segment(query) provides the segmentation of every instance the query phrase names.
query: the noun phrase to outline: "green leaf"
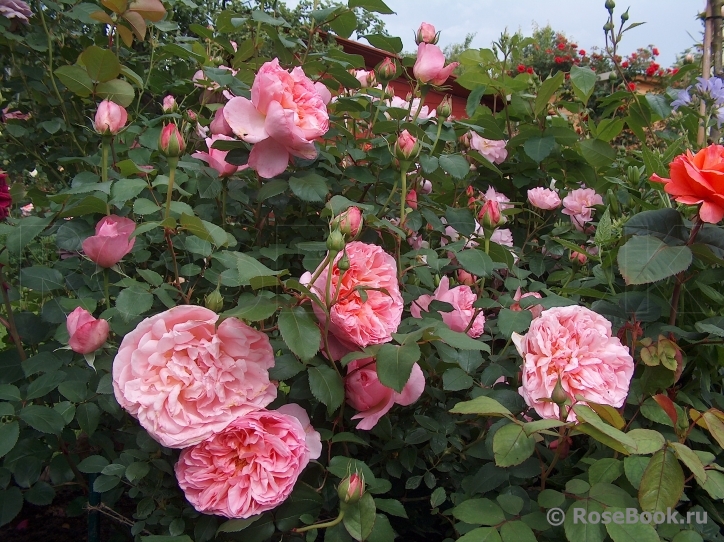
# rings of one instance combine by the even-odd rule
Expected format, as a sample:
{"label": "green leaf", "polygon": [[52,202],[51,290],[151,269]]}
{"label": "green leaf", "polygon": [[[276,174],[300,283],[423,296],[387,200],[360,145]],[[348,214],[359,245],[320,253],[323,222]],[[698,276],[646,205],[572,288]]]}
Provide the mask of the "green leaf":
{"label": "green leaf", "polygon": [[292,177],[289,181],[289,185],[293,193],[303,201],[312,202],[324,202],[329,191],[326,181],[322,176],[313,173],[309,173],[303,177]]}
{"label": "green leaf", "polygon": [[430,499],[430,504],[432,508],[438,507],[446,501],[447,497],[446,492],[444,487],[438,487],[432,492]]}
{"label": "green leaf", "polygon": [[611,483],[620,477],[624,472],[623,461],[611,458],[603,458],[598,460],[590,466],[588,473],[589,477],[589,481],[592,486],[598,483]]}
{"label": "green leaf", "polygon": [[2,457],[12,450],[16,444],[19,436],[19,425],[17,421],[13,421],[0,425],[0,457]]}
{"label": "green leaf", "polygon": [[[632,523],[623,522],[623,523],[610,522],[605,525],[607,531],[613,542],[660,542],[660,539],[655,529],[651,524],[638,522]],[[625,513],[625,509],[620,509],[619,512]]]}
{"label": "green leaf", "polygon": [[648,466],[644,472],[639,490],[639,500],[641,507],[644,511],[654,512],[658,511],[666,513],[667,509],[676,507],[684,490],[684,473],[674,453],[666,448],[653,454]]}
{"label": "green leaf", "polygon": [[512,310],[503,308],[498,314],[498,327],[503,336],[508,340],[514,332],[519,333],[525,332],[529,327],[532,320],[532,313],[527,310],[512,311]]}
{"label": "green leaf", "polygon": [[318,367],[313,367],[308,370],[309,383],[310,389],[315,398],[326,405],[330,414],[336,410],[344,402],[344,384],[342,379],[336,371],[330,367],[325,365],[321,365]]}
{"label": "green leaf", "polygon": [[573,409],[580,422],[585,422],[622,445],[628,448],[635,448],[635,442],[627,435],[621,431],[607,424],[589,407],[583,404],[573,405]]}
{"label": "green leaf", "polygon": [[109,465],[109,461],[105,457],[98,455],[94,455],[86,458],[79,463],[77,467],[80,472],[89,474],[92,473],[101,473],[106,466]]}
{"label": "green leaf", "polygon": [[459,520],[472,525],[496,525],[505,521],[505,516],[502,509],[495,503],[489,499],[485,498],[479,498],[477,499],[470,499],[463,502],[455,507],[452,512],[454,517]]}
{"label": "green leaf", "polygon": [[72,92],[81,97],[89,97],[93,92],[93,82],[84,68],[77,65],[68,65],[60,67],[54,71],[55,76]]}
{"label": "green leaf", "polygon": [[487,277],[491,276],[494,268],[493,260],[484,251],[473,248],[469,248],[456,253],[456,258],[464,270],[479,277]]}
{"label": "green leaf", "polygon": [[245,529],[251,525],[261,517],[261,515],[257,515],[250,518],[244,519],[232,519],[221,524],[216,532],[217,537],[219,533],[228,532],[237,532],[241,531]]}
{"label": "green leaf", "polygon": [[101,412],[98,406],[94,403],[83,403],[77,407],[76,414],[76,418],[81,428],[87,435],[91,436],[97,427],[100,419]]}
{"label": "green leaf", "polygon": [[343,522],[349,534],[356,540],[360,542],[366,540],[373,530],[376,519],[376,509],[374,499],[370,493],[365,493],[357,503],[353,504],[347,504],[342,508],[345,512]]}
{"label": "green leaf", "polygon": [[447,173],[455,179],[463,179],[470,170],[470,165],[466,159],[461,155],[456,154],[454,155],[442,155],[438,158],[439,166]]}
{"label": "green leaf", "polygon": [[576,509],[584,509],[584,517],[588,517],[591,512],[596,512],[600,514],[604,509],[601,504],[592,499],[583,499],[574,502],[567,510],[564,525],[566,537],[569,541],[580,542],[603,542],[605,534],[605,527],[600,523],[595,523],[587,521],[574,521],[576,513]]}
{"label": "green leaf", "polygon": [[257,277],[278,275],[282,272],[273,270],[262,264],[255,258],[243,253],[234,253],[237,260],[237,267],[240,284],[244,285],[248,284],[251,279]]}
{"label": "green leaf", "polygon": [[129,107],[133,101],[135,96],[135,92],[132,86],[126,81],[119,79],[114,79],[100,83],[96,88],[96,94],[102,99],[108,99],[124,107]]}
{"label": "green leaf", "polygon": [[143,478],[148,474],[150,470],[150,466],[148,462],[144,461],[138,461],[132,463],[126,468],[125,473],[125,477],[132,483]]}
{"label": "green leaf", "polygon": [[617,137],[621,132],[625,126],[625,122],[621,119],[604,119],[598,124],[596,133],[597,139],[608,142]]}
{"label": "green leaf", "polygon": [[348,6],[350,9],[360,7],[368,11],[375,12],[383,14],[394,14],[395,12],[390,9],[383,0],[348,0]]}
{"label": "green leaf", "polygon": [[477,108],[480,104],[483,96],[487,88],[487,85],[478,85],[472,90],[468,96],[466,104],[466,113],[468,117],[472,117],[475,112]]}
{"label": "green leaf", "polygon": [[23,408],[20,412],[19,417],[29,425],[35,429],[43,433],[60,434],[63,428],[66,424],[62,416],[54,410],[46,406],[38,405],[30,405]]}
{"label": "green leaf", "polygon": [[715,470],[707,470],[707,477],[705,482],[702,486],[705,491],[714,499],[719,500],[724,499],[724,474]]}
{"label": "green leaf", "polygon": [[103,83],[116,78],[120,74],[121,68],[120,64],[115,55],[111,50],[102,48],[92,44],[81,53],[80,58],[85,66],[87,74],[92,81]]}
{"label": "green leaf", "polygon": [[102,493],[110,490],[114,488],[121,482],[120,478],[116,476],[104,475],[102,474],[96,478],[93,484],[93,490],[99,493]]}
{"label": "green leaf", "polygon": [[143,290],[137,287],[130,287],[122,290],[118,295],[116,299],[116,307],[124,321],[129,322],[133,319],[150,310],[153,304],[153,295],[149,292]]}
{"label": "green leaf", "polygon": [[671,115],[672,109],[669,104],[667,99],[664,95],[651,93],[645,94],[645,98],[652,111],[661,119],[664,119]]}
{"label": "green leaf", "polygon": [[[402,51],[403,47],[403,43],[401,39],[397,37],[392,37],[380,34],[374,34],[372,35],[365,35],[363,36],[373,47],[394,53],[398,53]],[[365,0],[358,0],[363,1]]]}
{"label": "green leaf", "polygon": [[531,528],[521,521],[510,521],[503,524],[500,529],[500,534],[503,542],[536,542],[536,538]]}
{"label": "green leaf", "polygon": [[448,225],[457,231],[461,235],[467,237],[474,233],[476,225],[474,217],[468,208],[459,208],[447,207],[445,215]]}
{"label": "green leaf", "polygon": [[52,503],[56,493],[54,488],[46,482],[42,481],[38,481],[27,491],[26,491],[24,496],[26,501],[37,506],[46,506]]}
{"label": "green leaf", "polygon": [[589,164],[595,168],[600,168],[609,165],[616,157],[616,151],[607,143],[599,139],[589,139],[578,142],[580,152],[583,157]]}
{"label": "green leaf", "polygon": [[514,515],[518,515],[521,511],[525,504],[522,498],[516,495],[508,494],[501,494],[495,499],[501,507],[507,514]]}
{"label": "green leaf", "polygon": [[559,71],[556,75],[545,80],[539,89],[535,100],[534,111],[536,117],[539,117],[542,113],[548,109],[550,100],[558,89],[564,82],[564,72]]}
{"label": "green leaf", "polygon": [[57,270],[42,266],[23,267],[20,271],[20,280],[21,286],[40,292],[41,294],[55,290],[61,290],[65,288],[65,282],[62,274]]}
{"label": "green leaf", "polygon": [[532,137],[527,140],[524,145],[524,151],[530,158],[539,163],[549,155],[556,145],[555,138],[551,136],[546,136],[544,137]]}
{"label": "green leaf", "polygon": [[446,324],[441,324],[435,329],[434,334],[444,342],[454,348],[466,350],[482,350],[487,352],[491,352],[489,346],[482,342],[471,338],[467,334],[451,330]]}
{"label": "green leaf", "polygon": [[358,23],[357,18],[354,12],[350,10],[341,12],[337,17],[332,20],[329,24],[333,31],[341,37],[346,39],[349,38],[356,28]]}
{"label": "green leaf", "polygon": [[582,101],[585,106],[593,92],[597,78],[596,73],[591,69],[587,67],[581,67],[573,65],[570,72],[570,78],[574,92],[577,98]]}
{"label": "green leaf", "polygon": [[646,284],[659,281],[688,269],[692,261],[692,252],[688,246],[670,246],[654,236],[637,236],[632,237],[624,246],[619,249],[617,260],[621,274],[628,285]]}
{"label": "green leaf", "polygon": [[0,490],[0,527],[1,527],[11,522],[21,511],[23,504],[23,495],[18,487],[11,487],[6,490]]}
{"label": "green leaf", "polygon": [[476,414],[486,416],[513,416],[510,411],[496,400],[486,396],[479,396],[472,400],[457,403],[449,412],[456,414]]}
{"label": "green leaf", "polygon": [[668,444],[674,451],[677,457],[695,476],[700,484],[703,484],[707,478],[707,472],[698,456],[687,446],[681,443],[676,442],[672,442]]}
{"label": "green leaf", "polygon": [[496,528],[490,527],[483,527],[479,528],[476,528],[457,539],[457,542],[502,542],[499,534]]}
{"label": "green leaf", "polygon": [[283,308],[279,315],[278,324],[281,335],[284,341],[291,351],[303,360],[311,359],[319,350],[321,338],[321,333],[314,317],[305,307],[301,306]]}
{"label": "green leaf", "polygon": [[408,381],[414,364],[420,359],[421,353],[419,346],[416,342],[409,342],[399,346],[390,344],[385,344],[380,347],[376,357],[376,366],[379,379],[382,384],[393,389],[398,392],[401,392]]}
{"label": "green leaf", "polygon": [[724,424],[712,411],[708,411],[703,413],[703,417],[708,429],[710,433],[716,440],[720,447],[724,448]]}
{"label": "green leaf", "polygon": [[66,378],[66,373],[61,371],[54,371],[41,375],[28,385],[25,399],[29,401],[43,396],[56,389]]}
{"label": "green leaf", "polygon": [[299,524],[299,518],[301,515],[308,514],[314,517],[318,515],[322,505],[322,496],[312,488],[304,484],[297,484],[289,498],[285,500],[283,504],[275,509],[274,515],[277,528],[281,531],[288,531]]}
{"label": "green leaf", "polygon": [[544,489],[538,496],[537,501],[540,507],[548,509],[556,507],[560,507],[565,501],[565,495],[559,491],[548,489]]}
{"label": "green leaf", "polygon": [[507,467],[520,464],[528,458],[533,453],[535,446],[535,440],[533,436],[527,436],[521,425],[511,423],[500,428],[495,434],[493,438],[493,449],[496,466]]}
{"label": "green leaf", "polygon": [[341,479],[344,479],[352,473],[361,472],[364,478],[367,483],[373,483],[375,480],[375,476],[369,467],[363,462],[359,460],[342,456],[333,456],[327,468],[329,472]]}
{"label": "green leaf", "polygon": [[409,518],[404,507],[401,502],[395,499],[375,499],[375,502],[378,509],[388,514],[395,516],[405,518]]}
{"label": "green leaf", "polygon": [[471,376],[470,376],[459,367],[454,367],[446,370],[443,374],[443,389],[447,391],[459,391],[471,388],[474,382]]}
{"label": "green leaf", "polygon": [[277,303],[267,298],[259,296],[255,296],[247,292],[241,295],[238,302],[238,306],[223,313],[223,317],[233,317],[250,321],[261,321],[267,319],[277,311],[278,305]]}
{"label": "green leaf", "polygon": [[31,216],[20,220],[17,224],[7,236],[6,245],[9,254],[18,258],[22,257],[22,250],[50,224],[52,217],[43,218]]}

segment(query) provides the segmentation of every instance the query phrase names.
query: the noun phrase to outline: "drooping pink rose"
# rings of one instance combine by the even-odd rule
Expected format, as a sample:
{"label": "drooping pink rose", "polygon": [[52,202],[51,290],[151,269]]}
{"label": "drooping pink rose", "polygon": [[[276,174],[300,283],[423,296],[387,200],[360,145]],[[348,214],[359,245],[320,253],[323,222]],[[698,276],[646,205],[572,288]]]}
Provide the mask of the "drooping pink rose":
{"label": "drooping pink rose", "polygon": [[545,210],[554,210],[561,206],[561,200],[557,193],[553,190],[541,187],[538,187],[528,190],[527,194],[528,200],[534,207]]}
{"label": "drooping pink rose", "polygon": [[223,107],[216,110],[213,121],[209,124],[210,134],[215,135],[232,136],[233,132],[226,120],[223,113]]}
{"label": "drooping pink rose", "polygon": [[[337,302],[331,307],[329,331],[349,350],[389,342],[400,324],[403,308],[403,301],[400,293],[397,276],[397,266],[394,258],[378,246],[355,241],[346,245],[345,250],[337,255],[333,264],[330,292],[332,297],[339,287]],[[310,288],[324,304],[328,270],[325,265],[319,276]],[[342,275],[337,264],[345,252],[351,266]],[[323,326],[326,319],[324,312],[315,302],[312,308]],[[367,288],[363,296],[360,292],[360,288]]]}
{"label": "drooping pink rose", "polygon": [[123,339],[113,363],[113,385],[116,398],[121,406],[138,419],[151,436],[166,447],[181,448],[193,445],[224,429],[232,421],[252,411],[267,406],[276,396],[277,389],[269,380],[268,371],[274,364],[274,355],[267,336],[235,318],[228,318],[215,328],[218,315],[209,309],[190,305],[181,305],[145,319]]}
{"label": "drooping pink rose", "polygon": [[23,121],[28,120],[32,117],[31,113],[22,113],[18,110],[14,111],[10,111],[10,106],[3,108],[1,114],[2,122],[6,122],[9,120],[19,120]]}
{"label": "drooping pink rose", "polygon": [[91,313],[79,306],[67,316],[66,325],[69,336],[69,345],[72,350],[80,354],[89,354],[94,352],[104,344],[109,334],[109,323],[104,319],[97,319],[93,317]]}
{"label": "drooping pink rose", "polygon": [[9,192],[9,188],[7,182],[7,173],[0,171],[0,220],[3,220],[9,216],[11,205],[12,207],[12,197]]}
{"label": "drooping pink rose", "polygon": [[26,24],[29,24],[29,19],[33,14],[28,4],[21,0],[0,0],[0,15],[10,19],[16,18]]}
{"label": "drooping pink rose", "polygon": [[85,239],[82,244],[83,250],[88,257],[98,265],[105,268],[112,267],[131,251],[135,243],[135,238],[129,237],[133,234],[136,224],[132,219],[111,215],[105,217],[98,222],[95,229],[95,235]]}
{"label": "drooping pink rose", "polygon": [[[257,410],[235,419],[222,431],[212,435],[206,440],[182,451],[175,467],[175,473],[179,484],[190,504],[201,513],[219,515],[229,518],[247,518],[275,508],[290,495],[299,476],[311,459],[316,459],[321,451],[321,445],[313,452],[307,443],[309,439],[302,422],[293,414],[279,411]],[[319,434],[313,430],[313,440],[320,442]]]}
{"label": "drooping pink rose", "polygon": [[291,156],[314,160],[318,153],[313,141],[325,134],[329,126],[329,118],[324,100],[313,83],[304,73],[301,67],[296,67],[290,72],[281,68],[277,58],[261,66],[252,86],[251,101],[243,97],[233,97],[224,107],[224,116],[236,136],[253,145],[248,165],[264,178],[271,178],[285,171]]}
{"label": "drooping pink rose", "polygon": [[97,133],[104,135],[115,135],[127,124],[127,112],[125,108],[111,101],[106,99],[99,104],[94,120],[94,128]]}
{"label": "drooping pink rose", "polygon": [[[410,305],[410,311],[413,317],[422,318],[421,311],[428,312],[430,303],[434,300],[449,303],[454,309],[449,312],[440,312],[443,320],[454,332],[465,332],[474,316],[476,311],[473,305],[478,298],[468,285],[460,285],[451,289],[449,283],[449,278],[444,275],[433,295],[422,295]],[[484,333],[485,317],[481,310],[467,333],[471,338],[476,338]]]}
{"label": "drooping pink rose", "polygon": [[427,83],[438,86],[445,84],[445,83],[454,70],[460,64],[454,61],[445,67],[445,57],[442,51],[437,45],[421,42],[418,46],[417,58],[413,68],[413,73],[416,79],[423,83]]}
{"label": "drooping pink rose", "polygon": [[470,140],[470,147],[475,150],[492,163],[497,164],[504,162],[507,157],[506,142],[505,140],[491,140],[482,137],[475,132],[469,132]]}
{"label": "drooping pink rose", "polygon": [[[513,298],[514,302],[510,307],[510,310],[515,311],[520,311],[524,310],[521,306],[519,302],[523,299],[527,297],[533,297],[538,299],[542,298],[541,294],[537,292],[528,292],[524,294],[521,294],[521,290],[519,286]],[[535,318],[539,317],[544,310],[542,305],[536,304],[537,305],[532,305],[526,308],[532,313],[534,319]]]}
{"label": "drooping pink rose", "polygon": [[[611,336],[611,325],[609,321],[591,310],[581,306],[554,307],[544,311],[534,320],[525,336],[513,332],[512,340],[523,359],[522,382],[519,392],[527,404],[535,409],[542,418],[556,419],[560,416],[557,403],[541,401],[550,397],[559,379],[564,390],[572,402],[576,402],[576,394],[594,403],[609,405],[618,408],[625,403],[634,369],[634,363],[627,347],[623,346],[618,338]],[[568,422],[577,419],[572,409],[568,416]]]}
{"label": "drooping pink rose", "polygon": [[434,26],[428,23],[422,22],[416,34],[416,44],[424,43],[431,44],[436,44],[439,37]]}
{"label": "drooping pink rose", "polygon": [[359,412],[351,419],[361,419],[356,429],[363,430],[371,430],[383,416],[396,404],[407,406],[418,400],[424,390],[425,380],[421,369],[417,363],[414,364],[408,382],[400,393],[382,384],[379,380],[376,369],[376,365],[370,357],[350,362],[347,366],[347,375],[345,379],[345,392],[347,403]]}
{"label": "drooping pink rose", "polygon": [[229,141],[234,140],[233,138],[219,134],[205,139],[208,151],[198,151],[192,154],[191,156],[207,163],[212,168],[218,172],[218,176],[222,178],[226,178],[231,176],[237,172],[246,168],[248,166],[238,166],[226,162],[226,157],[229,151],[221,150],[213,148],[213,143],[220,140]]}
{"label": "drooping pink rose", "polygon": [[562,213],[570,216],[572,224],[579,231],[583,231],[585,223],[591,221],[593,213],[593,205],[603,205],[603,199],[594,189],[588,188],[582,188],[571,191],[562,201],[564,208]]}

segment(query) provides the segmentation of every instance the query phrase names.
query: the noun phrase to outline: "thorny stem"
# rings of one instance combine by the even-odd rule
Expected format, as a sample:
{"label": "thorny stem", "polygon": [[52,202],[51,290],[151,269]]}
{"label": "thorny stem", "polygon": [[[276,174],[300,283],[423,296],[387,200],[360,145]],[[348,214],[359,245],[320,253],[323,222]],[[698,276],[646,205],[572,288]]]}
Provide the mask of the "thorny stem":
{"label": "thorny stem", "polygon": [[[669,325],[674,326],[676,322],[677,315],[681,291],[684,281],[684,270],[676,275],[676,283],[672,294],[671,307],[671,311],[669,319]],[[699,231],[703,225],[703,221],[699,215],[697,215],[693,228],[691,229],[690,236],[686,244],[687,247],[692,245]]]}

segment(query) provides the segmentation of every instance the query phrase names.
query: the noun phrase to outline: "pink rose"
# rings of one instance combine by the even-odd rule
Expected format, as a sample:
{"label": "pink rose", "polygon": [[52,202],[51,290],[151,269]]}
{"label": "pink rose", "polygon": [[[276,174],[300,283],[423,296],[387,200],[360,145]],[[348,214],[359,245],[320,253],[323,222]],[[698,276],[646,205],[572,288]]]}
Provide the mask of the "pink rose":
{"label": "pink rose", "polygon": [[501,214],[500,204],[496,200],[490,199],[485,201],[479,213],[478,217],[483,227],[489,230],[497,228],[500,225],[508,221],[505,216]]}
{"label": "pink rose", "polygon": [[[514,303],[510,306],[510,310],[515,311],[521,311],[523,310],[520,304],[520,300],[529,297],[533,297],[538,299],[542,298],[541,294],[536,292],[529,292],[521,295],[521,291],[520,287],[518,287],[513,297]],[[534,319],[535,318],[539,317],[544,310],[542,305],[536,304],[537,305],[532,305],[526,308],[532,313]]]}
{"label": "pink rose", "polygon": [[477,281],[477,277],[462,269],[457,269],[457,280],[460,284],[469,286],[473,286]]}
{"label": "pink rose", "polygon": [[346,401],[356,410],[360,412],[351,418],[363,420],[357,425],[357,430],[371,430],[384,415],[396,404],[407,406],[418,400],[424,390],[425,380],[421,369],[417,363],[414,364],[408,382],[400,393],[382,384],[377,375],[376,366],[371,357],[350,362],[347,366],[347,375],[345,379],[345,385]]}
{"label": "pink rose", "polygon": [[421,43],[436,44],[438,40],[438,34],[434,26],[428,23],[423,22],[419,28],[416,34],[416,43],[419,44]]}
{"label": "pink rose", "polygon": [[66,323],[67,329],[69,336],[69,346],[74,352],[85,355],[94,352],[104,344],[109,334],[109,325],[106,320],[94,318],[91,313],[81,307],[78,307],[68,315]]}
{"label": "pink rose", "polygon": [[223,113],[223,107],[216,110],[213,121],[209,124],[210,134],[215,135],[232,136],[233,132],[226,120]]}
{"label": "pink rose", "polygon": [[[175,471],[178,482],[190,504],[199,512],[231,518],[247,518],[275,508],[290,495],[299,476],[311,459],[316,459],[321,451],[320,435],[312,429],[314,436],[310,437],[305,431],[303,423],[294,415],[279,411],[257,410],[235,419],[219,433],[211,435],[209,439],[181,452]],[[310,438],[320,445],[314,451],[310,450],[308,442]],[[310,421],[304,413],[307,425]]]}
{"label": "pink rose", "polygon": [[603,198],[591,188],[582,188],[571,191],[562,201],[564,207],[563,214],[569,215],[572,223],[578,231],[583,231],[585,223],[591,221],[593,212],[592,206],[597,205],[603,205]]}
{"label": "pink rose", "polygon": [[227,318],[216,328],[217,314],[203,307],[182,305],[145,319],[123,339],[113,363],[113,385],[116,398],[121,406],[138,419],[151,436],[166,447],[183,448],[200,442],[223,430],[228,424],[251,411],[264,407],[274,400],[277,390],[269,381],[268,369],[274,365],[274,355],[267,336],[235,318]]}
{"label": "pink rose", "polygon": [[433,187],[431,181],[424,179],[420,181],[420,192],[423,194],[430,194],[432,191]]}
{"label": "pink rose", "polygon": [[416,210],[418,206],[418,196],[416,190],[412,189],[408,193],[406,197],[406,206]]}
{"label": "pink rose", "polygon": [[249,158],[249,166],[264,178],[271,178],[283,172],[292,156],[308,159],[315,159],[318,153],[313,141],[326,133],[329,126],[329,118],[324,101],[312,82],[304,73],[301,67],[296,67],[290,72],[280,68],[278,58],[261,66],[252,86],[251,101],[243,97],[234,97],[224,107],[224,116],[236,136],[254,145]]}
{"label": "pink rose", "polygon": [[494,231],[490,238],[491,241],[503,246],[511,248],[514,246],[514,242],[511,230],[509,229],[501,229],[499,228]]}
{"label": "pink rose", "polygon": [[175,123],[172,122],[164,125],[160,134],[158,144],[158,148],[161,153],[168,157],[179,157],[184,153],[186,144],[184,139]]}
{"label": "pink rose", "polygon": [[554,210],[561,206],[561,200],[557,193],[553,190],[541,187],[537,187],[527,191],[528,200],[534,207],[545,210]]}
{"label": "pink rose", "polygon": [[[430,303],[434,300],[449,303],[454,309],[449,312],[440,312],[443,320],[454,332],[465,332],[474,316],[476,311],[472,306],[478,298],[468,285],[460,285],[450,289],[448,276],[443,276],[434,294],[421,296],[411,304],[410,311],[413,317],[421,318],[421,311],[428,312]],[[484,330],[485,318],[481,310],[467,333],[471,338],[476,338],[483,334]]]}
{"label": "pink rose", "polygon": [[452,62],[448,66],[444,66],[445,62],[445,58],[443,53],[437,45],[421,42],[418,46],[417,58],[413,68],[413,73],[416,79],[423,83],[427,83],[438,86],[445,84],[445,83],[454,70],[459,64],[458,62]]}
{"label": "pink rose", "polygon": [[127,124],[127,111],[121,106],[109,100],[104,100],[99,104],[94,121],[94,128],[99,134],[106,135],[115,135]]}
{"label": "pink rose", "polygon": [[352,238],[356,237],[360,232],[363,221],[362,212],[358,207],[352,206],[342,212],[332,220],[331,224],[333,228],[337,228],[345,235]]}
{"label": "pink rose", "polygon": [[12,207],[12,197],[9,192],[9,188],[7,184],[7,173],[0,171],[0,220],[3,220],[9,216],[11,205]]}
{"label": "pink rose", "polygon": [[323,83],[319,81],[314,82],[314,87],[325,105],[328,105],[332,99],[332,95],[330,89]]}
{"label": "pink rose", "polygon": [[362,70],[353,70],[353,73],[352,73],[359,82],[362,88],[367,88],[376,86],[376,79],[374,71]]}
{"label": "pink rose", "polygon": [[15,19],[29,25],[29,19],[33,14],[28,4],[21,0],[3,0],[0,4],[0,14],[10,20]]}
{"label": "pink rose", "polygon": [[[539,401],[550,397],[559,379],[564,390],[572,402],[576,402],[575,396],[579,395],[594,403],[609,405],[618,408],[625,403],[634,369],[634,363],[627,347],[623,346],[618,338],[611,336],[611,322],[587,308],[579,306],[549,308],[533,321],[526,335],[513,334],[512,339],[518,351],[523,358],[522,383],[519,392],[529,406],[534,408],[542,418],[559,419],[559,408],[556,403]],[[574,412],[570,409],[568,421],[577,420]]]}
{"label": "pink rose", "polygon": [[[346,245],[345,250],[336,256],[332,271],[330,293],[333,297],[339,285],[337,301],[331,308],[329,331],[349,350],[389,342],[400,324],[403,308],[403,301],[400,293],[397,276],[397,266],[395,260],[380,247],[355,241]],[[310,288],[325,304],[328,267],[325,265],[319,276]],[[350,266],[341,277],[337,263],[346,251]],[[326,319],[324,312],[315,302],[312,307],[323,327]],[[360,288],[368,288],[362,297]]]}
{"label": "pink rose", "polygon": [[85,239],[82,244],[83,250],[88,257],[98,265],[105,268],[112,267],[131,251],[135,243],[135,238],[130,237],[133,233],[137,224],[132,220],[114,215],[104,217],[98,222],[95,229],[96,234]]}
{"label": "pink rose", "polygon": [[237,172],[246,168],[248,166],[238,166],[226,162],[226,157],[229,151],[221,150],[213,148],[213,144],[218,140],[229,141],[234,140],[233,138],[219,134],[205,139],[208,150],[207,152],[199,151],[195,152],[191,156],[207,163],[212,168],[218,172],[218,176],[222,178],[226,178],[231,176]]}
{"label": "pink rose", "polygon": [[163,98],[162,105],[162,109],[164,113],[170,113],[175,110],[177,105],[174,96],[168,95]]}
{"label": "pink rose", "polygon": [[506,142],[505,140],[492,140],[481,137],[474,131],[469,132],[470,140],[470,147],[480,153],[486,159],[495,164],[499,164],[505,161],[507,157]]}
{"label": "pink rose", "polygon": [[395,154],[399,160],[410,160],[416,158],[420,151],[420,144],[416,138],[406,130],[403,130],[399,135],[395,144]]}
{"label": "pink rose", "polygon": [[509,209],[514,207],[514,205],[509,203],[510,199],[502,193],[497,191],[490,185],[488,189],[482,196],[484,201],[496,201],[499,205],[501,211],[504,210]]}

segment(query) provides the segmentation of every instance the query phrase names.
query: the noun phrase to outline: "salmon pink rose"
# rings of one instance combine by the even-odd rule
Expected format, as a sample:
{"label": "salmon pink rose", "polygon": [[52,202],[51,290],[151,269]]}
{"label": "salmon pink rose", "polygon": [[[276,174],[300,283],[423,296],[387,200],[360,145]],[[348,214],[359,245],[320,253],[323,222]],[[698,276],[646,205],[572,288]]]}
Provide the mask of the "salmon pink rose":
{"label": "salmon pink rose", "polygon": [[376,365],[370,357],[350,362],[347,366],[347,375],[345,379],[345,390],[347,403],[359,412],[351,418],[360,420],[357,429],[362,430],[371,430],[385,414],[396,404],[407,406],[418,400],[424,390],[425,380],[421,369],[417,363],[413,365],[409,380],[400,393],[382,384],[379,380],[376,369]]}
{"label": "salmon pink rose", "polygon": [[69,346],[75,352],[83,355],[93,353],[103,345],[108,337],[109,333],[109,325],[106,320],[94,318],[91,313],[81,307],[78,307],[68,315],[66,325],[69,336]]}
{"label": "salmon pink rose", "polygon": [[655,174],[650,177],[653,181],[663,183],[665,192],[671,195],[677,202],[688,205],[700,205],[699,216],[703,222],[715,224],[721,221],[724,216],[724,145],[711,145],[694,154],[689,150],[684,154],[679,155],[669,164],[670,178],[662,178]]}
{"label": "salmon pink rose", "polygon": [[268,371],[274,364],[274,355],[267,336],[235,318],[227,318],[216,328],[217,314],[203,307],[186,305],[178,306],[144,320],[123,339],[113,363],[113,385],[116,398],[121,406],[134,416],[153,438],[168,448],[183,448],[198,443],[223,430],[229,423],[251,411],[264,407],[275,399],[277,390],[269,381]]}
{"label": "salmon pink rose", "polygon": [[112,267],[131,251],[135,243],[135,238],[130,237],[135,229],[135,222],[127,218],[111,215],[105,217],[98,222],[95,229],[96,234],[85,239],[81,245],[86,255],[99,266],[106,268]]}
{"label": "salmon pink rose", "polygon": [[271,178],[283,172],[287,167],[291,156],[307,159],[315,159],[318,153],[313,141],[326,133],[329,126],[329,118],[324,100],[312,81],[305,75],[301,67],[295,67],[290,73],[279,66],[278,58],[264,64],[257,74],[251,89],[251,100],[243,97],[233,97],[225,106],[223,112],[225,118],[235,135],[245,141],[254,144],[249,157],[249,166],[264,178]]}
{"label": "salmon pink rose", "polygon": [[[282,408],[277,411],[257,410],[235,419],[226,428],[200,443],[181,452],[175,471],[178,482],[190,504],[201,513],[219,515],[229,518],[247,518],[275,508],[290,495],[299,476],[310,460],[318,458],[321,451],[320,435],[315,431],[305,432],[305,425],[309,427],[309,418],[300,406],[285,413]],[[302,421],[295,414],[303,415]]]}
{"label": "salmon pink rose", "polygon": [[469,144],[472,149],[477,151],[490,162],[496,164],[500,164],[506,160],[508,153],[506,148],[507,142],[504,140],[493,140],[484,138],[472,131],[469,134]]}
{"label": "salmon pink rose", "polygon": [[[334,294],[339,289],[336,303],[330,308],[330,321],[329,330],[348,351],[374,344],[388,343],[400,324],[403,308],[403,302],[397,279],[397,266],[394,258],[378,246],[355,241],[347,244],[344,252],[340,252],[335,258],[332,273],[330,293]],[[325,303],[328,266],[324,266],[316,281],[309,288]],[[337,264],[345,252],[349,261],[349,269],[341,274]],[[323,327],[327,316],[315,302],[312,307]],[[364,297],[359,290],[365,288]]]}
{"label": "salmon pink rose", "polygon": [[471,338],[476,338],[483,334],[484,330],[485,318],[482,311],[476,316],[471,328],[467,329],[474,316],[476,311],[472,306],[478,298],[468,285],[460,285],[451,289],[449,285],[449,278],[445,275],[433,295],[423,295],[413,302],[410,308],[412,316],[416,318],[422,318],[421,311],[428,312],[430,303],[434,300],[449,303],[454,309],[449,312],[440,312],[443,320],[453,331],[466,332]]}
{"label": "salmon pink rose", "polygon": [[226,178],[231,176],[237,172],[246,168],[248,166],[237,166],[226,161],[226,157],[229,151],[222,150],[213,148],[213,144],[217,141],[221,140],[228,141],[233,140],[233,138],[219,134],[215,135],[210,138],[206,138],[207,152],[199,151],[192,154],[192,157],[196,158],[205,162],[212,168],[218,172],[218,176],[222,178]]}
{"label": "salmon pink rose", "polygon": [[[619,338],[611,336],[611,322],[589,309],[580,306],[554,307],[543,311],[539,317],[534,319],[526,335],[512,334],[512,340],[523,359],[522,382],[519,392],[529,407],[533,407],[542,418],[559,419],[559,408],[556,403],[542,400],[550,398],[559,379],[563,389],[571,402],[576,402],[578,395],[589,401],[618,408],[625,403],[634,369],[634,363],[627,347],[623,346]],[[570,409],[567,422],[576,420],[576,414]]]}
{"label": "salmon pink rose", "polygon": [[562,213],[570,216],[572,224],[579,231],[583,231],[584,224],[592,220],[593,210],[593,205],[603,205],[603,198],[591,188],[581,188],[571,191],[562,201],[564,208]]}
{"label": "salmon pink rose", "polygon": [[413,68],[413,73],[416,79],[423,83],[439,86],[445,83],[459,63],[454,61],[445,67],[445,57],[442,51],[437,45],[422,42],[418,44],[417,58]]}
{"label": "salmon pink rose", "polygon": [[528,200],[534,207],[544,210],[554,210],[561,206],[561,200],[557,193],[553,190],[541,187],[537,187],[532,189],[528,190],[527,194]]}

